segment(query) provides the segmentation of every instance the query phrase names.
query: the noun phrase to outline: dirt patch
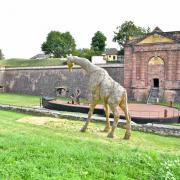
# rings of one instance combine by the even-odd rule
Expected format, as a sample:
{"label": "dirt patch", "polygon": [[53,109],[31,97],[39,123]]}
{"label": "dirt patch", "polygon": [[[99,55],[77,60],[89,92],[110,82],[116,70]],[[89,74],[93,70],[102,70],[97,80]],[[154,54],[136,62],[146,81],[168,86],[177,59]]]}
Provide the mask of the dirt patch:
{"label": "dirt patch", "polygon": [[23,117],[25,118],[18,119],[17,122],[30,123],[30,124],[41,125],[45,125],[51,122],[59,122],[60,120],[55,118],[47,117]]}
{"label": "dirt patch", "polygon": [[[17,122],[26,123],[42,126],[46,126],[50,128],[57,129],[59,129],[59,132],[66,132],[79,133],[81,128],[84,124],[84,122],[80,121],[76,121],[64,119],[53,118],[49,117],[23,117],[25,118],[18,119]],[[107,134],[108,133],[102,133],[101,130],[103,130],[104,127],[102,126],[96,127],[98,126],[91,122],[88,128],[87,133],[90,133],[97,137],[101,137],[106,138]],[[83,132],[84,136],[86,133],[84,134]],[[78,134],[77,135],[78,137]],[[116,137],[115,138],[116,140]]]}
{"label": "dirt patch", "polygon": [[[17,120],[17,122],[26,123],[28,123],[36,125],[45,125],[49,127],[58,128],[63,128],[64,130],[66,129],[75,131],[79,131],[82,126],[83,124],[84,126],[84,122],[78,121],[73,121],[65,119],[61,119],[48,117],[24,117],[22,118]],[[90,124],[89,128],[88,126],[88,131],[92,132],[96,132],[100,131],[100,129],[94,125],[92,124]]]}
{"label": "dirt patch", "polygon": [[73,121],[65,119],[61,119],[49,117],[23,117],[25,118],[18,119],[17,122],[25,123],[29,123],[31,124],[43,126],[43,125],[54,128],[59,128],[68,129],[68,130],[75,129],[73,130],[78,129],[79,131],[80,127],[82,127],[83,123],[84,122]]}

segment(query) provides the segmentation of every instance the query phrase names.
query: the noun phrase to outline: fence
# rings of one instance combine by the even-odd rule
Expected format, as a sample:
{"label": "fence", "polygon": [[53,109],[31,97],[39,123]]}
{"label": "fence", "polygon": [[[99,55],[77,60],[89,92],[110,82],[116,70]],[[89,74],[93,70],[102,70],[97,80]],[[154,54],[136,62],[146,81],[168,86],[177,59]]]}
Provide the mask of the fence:
{"label": "fence", "polygon": [[[149,123],[180,123],[180,110],[173,108],[172,107],[171,111],[167,111],[167,115],[165,112],[166,111],[143,111],[137,110],[139,111],[131,110],[130,113],[131,117],[134,122],[142,124]],[[19,112],[32,113],[38,114],[41,113],[49,114],[53,114],[53,111],[49,109],[42,108],[39,106],[40,107],[25,106],[27,107],[14,105],[4,104],[0,104],[0,109],[14,110]],[[125,119],[125,117],[122,111],[120,113],[120,118]],[[113,117],[112,115],[111,113],[111,117]],[[63,111],[62,109],[61,111]]]}
{"label": "fence", "polygon": [[[79,120],[86,120],[87,118],[86,116],[86,118],[82,116],[76,115],[78,116],[62,114],[61,113],[56,111],[56,112],[50,110],[37,108],[38,107],[26,107],[20,106],[4,105],[0,105],[0,109],[12,110],[20,112],[28,113],[32,113],[37,115],[41,115],[54,117],[70,119]],[[132,129],[137,131],[141,131],[151,133],[159,134],[164,135],[180,137],[180,127],[176,126],[172,126],[153,124],[137,124],[133,123],[132,125]],[[124,122],[121,124],[120,122],[119,125],[120,127],[124,127]],[[97,119],[94,121],[102,121],[102,119]]]}

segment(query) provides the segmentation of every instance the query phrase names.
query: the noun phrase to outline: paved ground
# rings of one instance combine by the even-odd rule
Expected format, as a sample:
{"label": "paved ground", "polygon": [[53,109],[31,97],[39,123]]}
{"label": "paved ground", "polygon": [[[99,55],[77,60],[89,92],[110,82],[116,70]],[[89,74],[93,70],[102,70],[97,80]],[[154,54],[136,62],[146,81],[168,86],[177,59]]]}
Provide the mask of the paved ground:
{"label": "paved ground", "polygon": [[[136,117],[153,118],[164,118],[166,116],[168,118],[179,117],[180,115],[180,110],[179,110],[175,108],[168,107],[159,105],[145,104],[129,104],[129,110],[132,117]],[[65,102],[61,101],[57,100],[59,101],[53,101],[56,103],[65,104],[71,106],[87,107],[89,106],[84,104],[76,105],[72,104],[68,104]],[[103,108],[103,105],[97,105],[96,108]],[[119,110],[121,115],[125,115],[124,114],[120,108]],[[165,112],[166,110],[167,114]]]}
{"label": "paved ground", "polygon": [[159,105],[145,104],[129,104],[129,109],[132,116],[137,117],[153,117],[164,118],[165,116],[165,111],[167,111],[167,117],[176,117],[180,115],[180,111],[178,109],[164,106]]}

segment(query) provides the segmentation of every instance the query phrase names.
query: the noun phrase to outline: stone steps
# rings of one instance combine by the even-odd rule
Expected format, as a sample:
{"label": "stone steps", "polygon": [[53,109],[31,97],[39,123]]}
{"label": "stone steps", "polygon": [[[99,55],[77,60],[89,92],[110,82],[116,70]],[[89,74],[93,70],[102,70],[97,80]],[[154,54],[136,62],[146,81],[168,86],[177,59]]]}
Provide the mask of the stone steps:
{"label": "stone steps", "polygon": [[159,89],[157,88],[152,88],[150,92],[149,98],[148,99],[147,104],[152,104],[150,103],[154,104],[152,103],[157,103],[157,99],[159,99]]}

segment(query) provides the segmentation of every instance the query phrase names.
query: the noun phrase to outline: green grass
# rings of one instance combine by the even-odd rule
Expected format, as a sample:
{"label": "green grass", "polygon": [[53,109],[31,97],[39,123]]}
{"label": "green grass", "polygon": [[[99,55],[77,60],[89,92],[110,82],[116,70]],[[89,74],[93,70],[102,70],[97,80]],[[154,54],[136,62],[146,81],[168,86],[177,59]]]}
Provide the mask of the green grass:
{"label": "green grass", "polygon": [[11,105],[24,106],[29,106],[27,107],[35,106],[39,106],[40,104],[40,97],[38,96],[24,95],[20,94],[8,93],[0,93],[0,104],[7,104]]}
{"label": "green grass", "polygon": [[[35,106],[39,106],[40,104],[40,96],[25,95],[21,94],[9,93],[0,93],[0,104],[5,104],[21,106],[26,106],[30,107]],[[67,101],[71,102],[71,98],[65,97],[57,97],[58,100],[63,100],[61,101],[69,102]],[[86,104],[88,103],[88,100],[84,98],[80,98],[80,102]],[[102,101],[100,101],[97,103],[102,104]]]}
{"label": "green grass", "polygon": [[0,60],[0,66],[3,65],[1,66],[14,67],[24,67],[41,66],[56,66],[63,65],[63,63],[67,60],[58,58],[43,59],[39,60],[33,59],[17,59],[13,58],[15,59]]}
{"label": "green grass", "polygon": [[151,134],[147,134],[140,132],[132,132],[132,139],[129,141],[121,140],[125,131],[121,129],[117,129],[116,134],[116,138],[112,140],[107,138],[105,133],[100,133],[100,129],[103,128],[102,124],[98,124],[92,123],[87,133],[80,133],[79,130],[83,123],[79,121],[61,120],[57,122],[52,121],[42,126],[16,122],[17,119],[24,117],[28,115],[7,111],[0,110],[0,179],[59,179],[68,180],[101,179],[114,180],[151,179],[155,180],[168,179],[179,179],[180,175],[180,142],[178,138],[172,137],[165,137]]}
{"label": "green grass", "polygon": [[[0,93],[0,104],[5,104],[12,105],[23,106],[30,107],[35,106],[39,106],[40,104],[40,96],[36,96],[20,94],[10,93]],[[67,102],[71,102],[71,99],[66,97],[58,97],[57,99]],[[88,101],[86,99],[82,98],[81,99],[80,98],[81,102],[82,103],[88,103]]]}
{"label": "green grass", "polygon": [[[173,105],[173,107],[177,107],[175,108],[180,109],[180,103],[176,102],[174,102]],[[163,102],[159,104],[166,106],[170,106],[170,103],[168,102]]]}

